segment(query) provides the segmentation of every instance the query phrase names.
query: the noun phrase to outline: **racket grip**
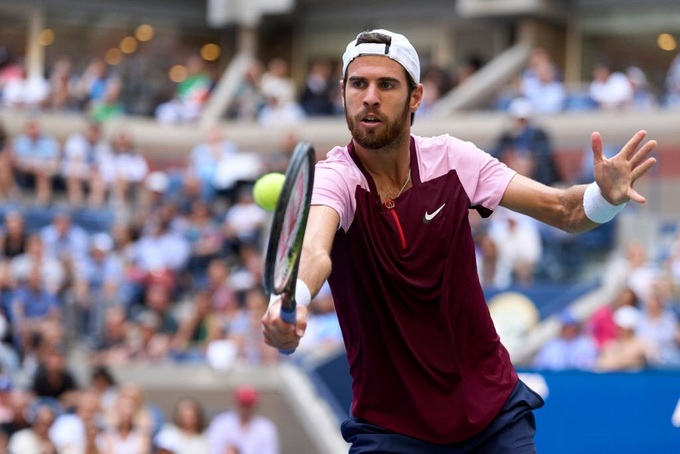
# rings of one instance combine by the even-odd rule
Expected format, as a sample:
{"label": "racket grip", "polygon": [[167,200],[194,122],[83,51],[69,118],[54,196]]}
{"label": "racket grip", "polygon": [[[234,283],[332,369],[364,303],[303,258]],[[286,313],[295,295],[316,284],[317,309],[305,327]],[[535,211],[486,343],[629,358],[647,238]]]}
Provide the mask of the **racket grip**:
{"label": "racket grip", "polygon": [[[284,322],[295,325],[296,319],[296,309],[294,306],[292,309],[288,310],[282,306],[280,314],[281,318]],[[279,349],[280,353],[285,355],[289,355],[293,353],[296,349]]]}

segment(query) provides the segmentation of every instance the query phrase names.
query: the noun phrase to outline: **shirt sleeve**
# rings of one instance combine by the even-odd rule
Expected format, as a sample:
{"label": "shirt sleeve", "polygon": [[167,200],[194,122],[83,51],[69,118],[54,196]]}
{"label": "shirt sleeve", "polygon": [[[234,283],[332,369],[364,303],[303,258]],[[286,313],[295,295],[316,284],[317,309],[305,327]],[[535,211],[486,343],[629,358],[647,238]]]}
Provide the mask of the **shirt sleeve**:
{"label": "shirt sleeve", "polygon": [[340,227],[344,230],[348,230],[352,222],[356,204],[354,197],[356,187],[360,184],[360,180],[357,175],[357,171],[350,163],[337,160],[326,160],[317,163],[315,169],[314,186],[311,205],[323,205],[328,206],[336,211],[340,218]]}
{"label": "shirt sleeve", "polygon": [[470,200],[471,207],[477,209],[483,217],[487,217],[497,208],[508,185],[516,172],[486,152],[478,148],[470,142],[463,142],[455,153],[456,167],[460,180]]}

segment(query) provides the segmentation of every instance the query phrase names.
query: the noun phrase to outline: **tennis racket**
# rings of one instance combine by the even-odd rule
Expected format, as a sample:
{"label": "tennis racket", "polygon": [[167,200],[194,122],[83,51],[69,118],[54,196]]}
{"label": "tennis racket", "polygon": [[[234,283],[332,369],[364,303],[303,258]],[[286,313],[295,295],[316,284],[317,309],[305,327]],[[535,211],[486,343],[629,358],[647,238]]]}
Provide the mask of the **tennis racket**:
{"label": "tennis racket", "polygon": [[[265,259],[264,274],[264,287],[269,294],[284,295],[282,299],[281,318],[287,323],[292,324],[296,323],[296,311],[295,290],[302,246],[311,200],[314,177],[315,153],[313,148],[309,143],[299,142],[294,150],[285,175],[285,180],[274,212]],[[285,354],[290,354],[294,350],[279,350]]]}

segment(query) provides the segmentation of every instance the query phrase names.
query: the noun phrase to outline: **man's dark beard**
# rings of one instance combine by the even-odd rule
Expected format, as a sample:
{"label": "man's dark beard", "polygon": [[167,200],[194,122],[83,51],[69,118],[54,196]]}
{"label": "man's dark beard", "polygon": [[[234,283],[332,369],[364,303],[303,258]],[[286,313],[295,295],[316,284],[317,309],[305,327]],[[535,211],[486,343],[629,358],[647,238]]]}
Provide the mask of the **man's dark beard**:
{"label": "man's dark beard", "polygon": [[345,115],[348,127],[352,135],[354,141],[364,148],[371,149],[381,149],[393,143],[404,133],[404,129],[410,116],[409,105],[410,97],[409,97],[400,116],[395,120],[385,123],[386,128],[384,132],[376,134],[371,134],[367,133],[357,126],[355,120],[348,115],[347,110],[345,110]]}

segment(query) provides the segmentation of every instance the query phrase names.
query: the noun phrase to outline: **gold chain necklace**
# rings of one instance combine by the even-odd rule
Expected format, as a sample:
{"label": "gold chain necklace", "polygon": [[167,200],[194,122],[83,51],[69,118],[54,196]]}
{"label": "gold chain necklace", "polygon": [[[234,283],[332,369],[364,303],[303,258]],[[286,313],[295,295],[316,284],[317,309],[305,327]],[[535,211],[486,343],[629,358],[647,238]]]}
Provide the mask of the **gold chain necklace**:
{"label": "gold chain necklace", "polygon": [[405,189],[409,182],[411,178],[411,169],[409,169],[408,175],[406,180],[403,185],[399,191],[394,197],[390,197],[390,194],[385,194],[388,198],[388,199],[392,200],[398,198],[402,193]]}

